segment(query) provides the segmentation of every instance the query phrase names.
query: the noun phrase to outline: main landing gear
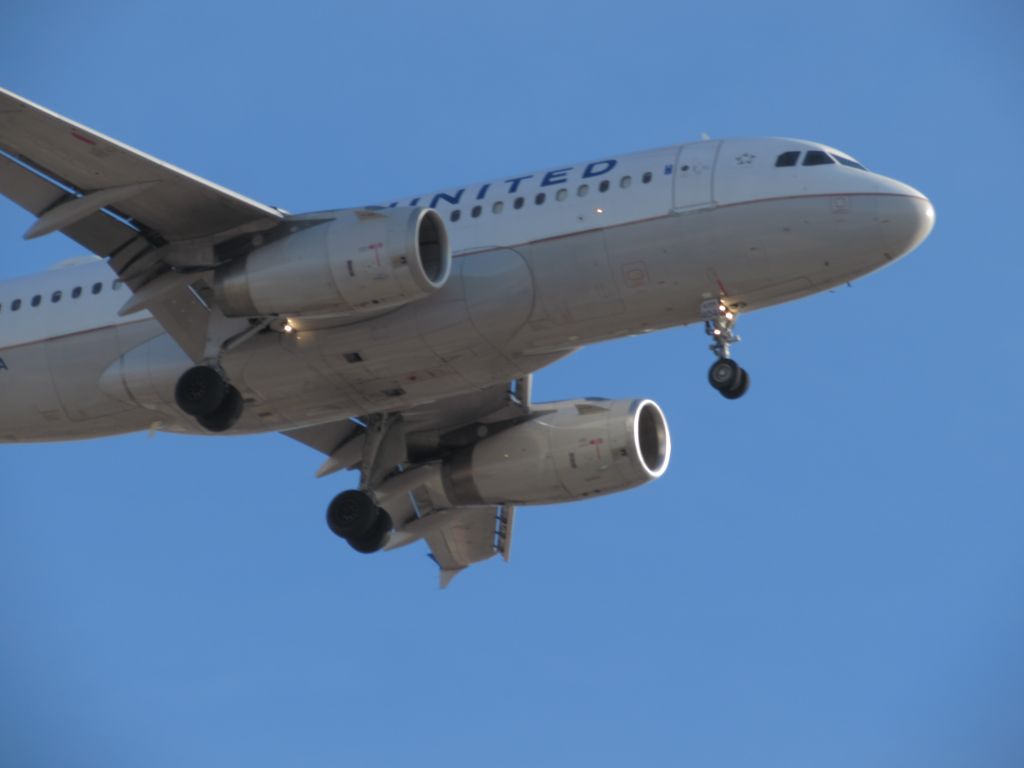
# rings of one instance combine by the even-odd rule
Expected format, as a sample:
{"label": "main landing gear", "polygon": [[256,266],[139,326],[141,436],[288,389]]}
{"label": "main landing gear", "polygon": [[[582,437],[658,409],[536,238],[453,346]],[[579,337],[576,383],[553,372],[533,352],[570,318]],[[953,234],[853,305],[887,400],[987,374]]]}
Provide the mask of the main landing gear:
{"label": "main landing gear", "polygon": [[701,304],[701,316],[705,324],[705,332],[714,339],[710,347],[718,358],[709,371],[708,376],[711,386],[727,399],[737,399],[745,394],[749,386],[750,378],[746,371],[730,358],[730,345],[741,340],[733,333],[736,321],[736,312],[720,299],[708,299]]}
{"label": "main landing gear", "polygon": [[220,372],[209,366],[196,366],[186,371],[179,379],[175,388],[175,399],[178,406],[186,413],[195,417],[199,424],[210,432],[223,432],[233,426],[240,418],[243,408],[242,396],[237,389],[226,381]]}
{"label": "main landing gear", "polygon": [[389,470],[406,460],[407,453],[404,429],[400,426],[401,418],[395,414],[373,414],[364,417],[365,429],[363,436],[362,457],[359,464],[360,478],[358,490],[346,490],[336,496],[327,507],[327,524],[336,535],[347,540],[351,547],[361,553],[374,553],[384,547],[394,526],[390,514],[378,505],[374,490]]}
{"label": "main landing gear", "polygon": [[358,490],[347,490],[335,497],[327,508],[327,523],[331,530],[340,537],[346,539],[352,548],[361,553],[372,553],[382,549],[393,526],[393,522],[388,512],[377,506],[369,494]]}

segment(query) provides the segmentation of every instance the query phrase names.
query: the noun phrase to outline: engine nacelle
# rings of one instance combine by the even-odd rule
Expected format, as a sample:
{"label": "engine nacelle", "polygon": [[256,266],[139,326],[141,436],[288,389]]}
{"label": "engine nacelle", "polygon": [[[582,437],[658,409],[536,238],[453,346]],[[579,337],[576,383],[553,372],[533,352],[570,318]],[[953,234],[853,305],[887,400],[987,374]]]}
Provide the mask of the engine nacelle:
{"label": "engine nacelle", "polygon": [[435,211],[425,208],[396,208],[392,209],[344,211],[329,222],[308,228],[261,247],[216,272],[215,289],[219,307],[228,316],[283,315],[291,316],[344,315],[396,307],[424,297],[442,288],[449,276],[451,263],[450,250],[444,222]]}
{"label": "engine nacelle", "polygon": [[486,438],[460,452],[442,466],[441,479],[445,493],[453,505],[558,503],[629,489],[661,476],[668,466],[671,444],[667,422],[660,408],[652,400],[626,400],[608,401],[586,399],[538,405],[539,416]]}

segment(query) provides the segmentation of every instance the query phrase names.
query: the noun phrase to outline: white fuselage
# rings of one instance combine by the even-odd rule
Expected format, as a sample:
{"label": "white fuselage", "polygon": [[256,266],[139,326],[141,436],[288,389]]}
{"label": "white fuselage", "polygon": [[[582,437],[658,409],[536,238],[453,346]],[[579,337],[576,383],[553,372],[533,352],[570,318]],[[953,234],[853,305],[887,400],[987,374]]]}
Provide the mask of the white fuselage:
{"label": "white fuselage", "polygon": [[[295,333],[262,333],[224,355],[221,363],[248,403],[234,432],[281,430],[370,413],[417,407],[526,375],[588,343],[697,321],[702,300],[722,296],[741,309],[756,309],[830,288],[883,266],[911,250],[930,231],[933,214],[927,199],[911,187],[856,167],[840,164],[775,166],[781,152],[835,152],[818,144],[784,139],[753,139],[702,142],[553,169],[394,202],[435,207],[447,224],[454,257],[453,272],[445,288],[428,298],[359,321],[328,317],[294,320]],[[76,439],[148,428],[202,432],[174,403],[173,383],[192,363],[148,313],[117,316],[130,295],[103,261],[97,259],[0,284],[0,442]]]}

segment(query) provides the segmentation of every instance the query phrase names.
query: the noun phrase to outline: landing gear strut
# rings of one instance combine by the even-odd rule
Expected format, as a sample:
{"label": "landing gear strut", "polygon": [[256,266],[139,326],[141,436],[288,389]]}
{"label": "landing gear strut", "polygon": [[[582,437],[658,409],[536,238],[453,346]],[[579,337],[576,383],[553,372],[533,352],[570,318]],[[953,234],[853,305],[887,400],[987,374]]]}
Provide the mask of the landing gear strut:
{"label": "landing gear strut", "polygon": [[708,299],[701,304],[701,316],[705,324],[705,331],[713,340],[710,348],[718,358],[709,371],[708,376],[711,386],[727,399],[736,399],[745,394],[749,386],[750,378],[746,371],[730,358],[730,345],[740,341],[740,337],[735,335],[736,312],[721,299]]}
{"label": "landing gear strut", "polygon": [[237,389],[226,381],[220,372],[209,366],[196,366],[186,371],[179,379],[175,388],[175,402],[184,412],[195,417],[200,425],[212,432],[224,432],[237,422],[243,410],[243,403],[241,395]]}
{"label": "landing gear strut", "polygon": [[392,518],[385,510],[377,506],[368,493],[356,490],[347,490],[335,497],[327,508],[327,524],[335,534],[347,540],[352,548],[361,553],[372,553],[382,549],[393,526]]}
{"label": "landing gear strut", "polygon": [[332,500],[327,511],[327,524],[335,534],[347,540],[351,547],[361,553],[373,553],[383,548],[394,525],[389,513],[377,505],[374,489],[389,469],[405,461],[407,451],[400,416],[385,413],[366,415],[360,469],[360,480],[358,490],[345,490]]}

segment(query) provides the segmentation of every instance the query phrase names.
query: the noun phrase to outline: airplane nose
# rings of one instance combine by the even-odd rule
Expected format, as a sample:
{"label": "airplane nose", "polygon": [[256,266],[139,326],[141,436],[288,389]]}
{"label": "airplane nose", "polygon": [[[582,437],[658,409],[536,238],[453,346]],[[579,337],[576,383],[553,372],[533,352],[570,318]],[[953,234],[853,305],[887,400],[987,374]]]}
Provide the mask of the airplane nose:
{"label": "airplane nose", "polygon": [[879,202],[878,215],[882,230],[883,244],[886,256],[893,259],[898,258],[910,252],[928,237],[934,225],[935,215],[933,205],[923,194],[909,186],[894,181],[892,188]]}

